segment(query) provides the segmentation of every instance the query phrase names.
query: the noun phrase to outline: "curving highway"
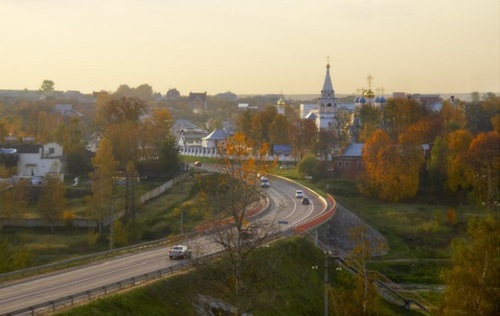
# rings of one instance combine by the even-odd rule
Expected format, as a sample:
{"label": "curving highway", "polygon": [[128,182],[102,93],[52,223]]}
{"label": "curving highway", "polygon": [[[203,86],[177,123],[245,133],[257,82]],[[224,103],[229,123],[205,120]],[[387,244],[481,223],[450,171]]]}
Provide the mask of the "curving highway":
{"label": "curving highway", "polygon": [[[163,247],[121,256],[87,265],[60,271],[46,275],[41,275],[35,278],[0,284],[0,314],[5,314],[17,310],[102,286],[177,264],[179,260],[170,260],[167,255],[167,249]],[[273,222],[275,229],[282,230],[294,227],[298,224],[322,213],[326,208],[325,200],[298,184],[277,178],[271,178],[271,186],[264,191],[273,202],[269,210],[263,215],[258,217],[257,221]],[[193,257],[217,251],[221,248],[209,236],[205,236],[184,242],[193,249]],[[308,205],[301,205],[301,199],[295,197],[296,189],[301,189],[312,202]]]}

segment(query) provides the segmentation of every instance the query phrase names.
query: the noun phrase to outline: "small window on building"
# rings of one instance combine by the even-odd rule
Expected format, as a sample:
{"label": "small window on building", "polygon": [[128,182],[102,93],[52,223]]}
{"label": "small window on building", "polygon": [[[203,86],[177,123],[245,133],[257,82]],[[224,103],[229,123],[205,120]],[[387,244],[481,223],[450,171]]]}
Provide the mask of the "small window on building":
{"label": "small window on building", "polygon": [[343,162],[342,161],[338,161],[337,163],[337,167],[340,168],[342,168]]}
{"label": "small window on building", "polygon": [[345,161],[344,164],[345,168],[350,168],[350,161]]}
{"label": "small window on building", "polygon": [[48,153],[50,154],[54,154],[55,152],[55,148],[48,148]]}
{"label": "small window on building", "polygon": [[362,166],[362,162],[360,161],[358,161],[357,164],[358,169],[361,169]]}

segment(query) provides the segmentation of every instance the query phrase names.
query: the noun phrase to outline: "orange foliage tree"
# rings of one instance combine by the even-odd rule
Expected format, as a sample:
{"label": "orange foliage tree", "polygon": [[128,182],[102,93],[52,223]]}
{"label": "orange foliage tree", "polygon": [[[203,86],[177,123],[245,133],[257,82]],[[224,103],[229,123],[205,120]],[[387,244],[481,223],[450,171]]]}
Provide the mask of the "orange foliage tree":
{"label": "orange foliage tree", "polygon": [[469,183],[474,190],[477,199],[488,211],[492,211],[499,207],[499,196],[500,150],[500,136],[496,131],[478,134],[470,143],[465,159],[465,167],[467,171],[468,179]]}
{"label": "orange foliage tree", "polygon": [[451,192],[455,192],[468,189],[470,185],[470,181],[466,180],[471,177],[466,174],[467,170],[465,167],[465,158],[471,141],[473,137],[467,130],[458,130],[457,131],[450,133],[447,138],[448,150],[448,158],[446,170],[447,170],[447,182],[446,180],[447,187]]}
{"label": "orange foliage tree", "polygon": [[402,199],[415,196],[417,192],[419,183],[419,171],[424,162],[424,157],[421,145],[404,142],[396,143],[390,140],[388,135],[384,132],[378,129],[367,141],[363,149],[363,161],[364,169],[361,175],[361,186],[362,192],[371,195],[375,195],[385,200],[396,202]]}

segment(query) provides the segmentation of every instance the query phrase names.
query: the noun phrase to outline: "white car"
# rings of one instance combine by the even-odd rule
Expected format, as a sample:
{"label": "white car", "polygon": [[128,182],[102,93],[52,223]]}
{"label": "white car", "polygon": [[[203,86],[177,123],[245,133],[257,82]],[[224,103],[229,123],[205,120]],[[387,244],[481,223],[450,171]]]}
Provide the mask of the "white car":
{"label": "white car", "polygon": [[171,247],[171,248],[168,252],[169,257],[170,259],[179,258],[179,259],[190,258],[191,256],[191,251],[188,246],[182,245],[175,245]]}
{"label": "white car", "polygon": [[304,196],[304,194],[302,190],[296,190],[295,195],[296,198],[303,198]]}

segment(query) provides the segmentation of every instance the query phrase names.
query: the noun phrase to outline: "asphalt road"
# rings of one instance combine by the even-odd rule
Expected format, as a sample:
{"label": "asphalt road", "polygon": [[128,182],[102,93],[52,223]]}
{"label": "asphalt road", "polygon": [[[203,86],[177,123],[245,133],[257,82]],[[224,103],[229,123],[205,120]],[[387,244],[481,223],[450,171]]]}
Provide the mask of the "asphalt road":
{"label": "asphalt road", "polygon": [[[123,280],[177,264],[180,260],[170,260],[167,254],[167,248],[158,248],[154,249],[125,255],[83,266],[46,275],[41,275],[35,278],[2,284],[0,284],[0,315],[27,307],[46,302]],[[326,206],[323,200],[306,189],[294,183],[275,178],[270,178],[270,188],[264,189],[274,203],[268,212],[256,220],[260,222],[273,223],[273,229],[280,230],[287,229],[324,211]],[[220,248],[209,235],[185,242],[193,249],[193,257],[219,250]],[[295,192],[298,189],[304,190],[305,195],[311,199],[311,205],[301,205],[301,199],[295,197]]]}

